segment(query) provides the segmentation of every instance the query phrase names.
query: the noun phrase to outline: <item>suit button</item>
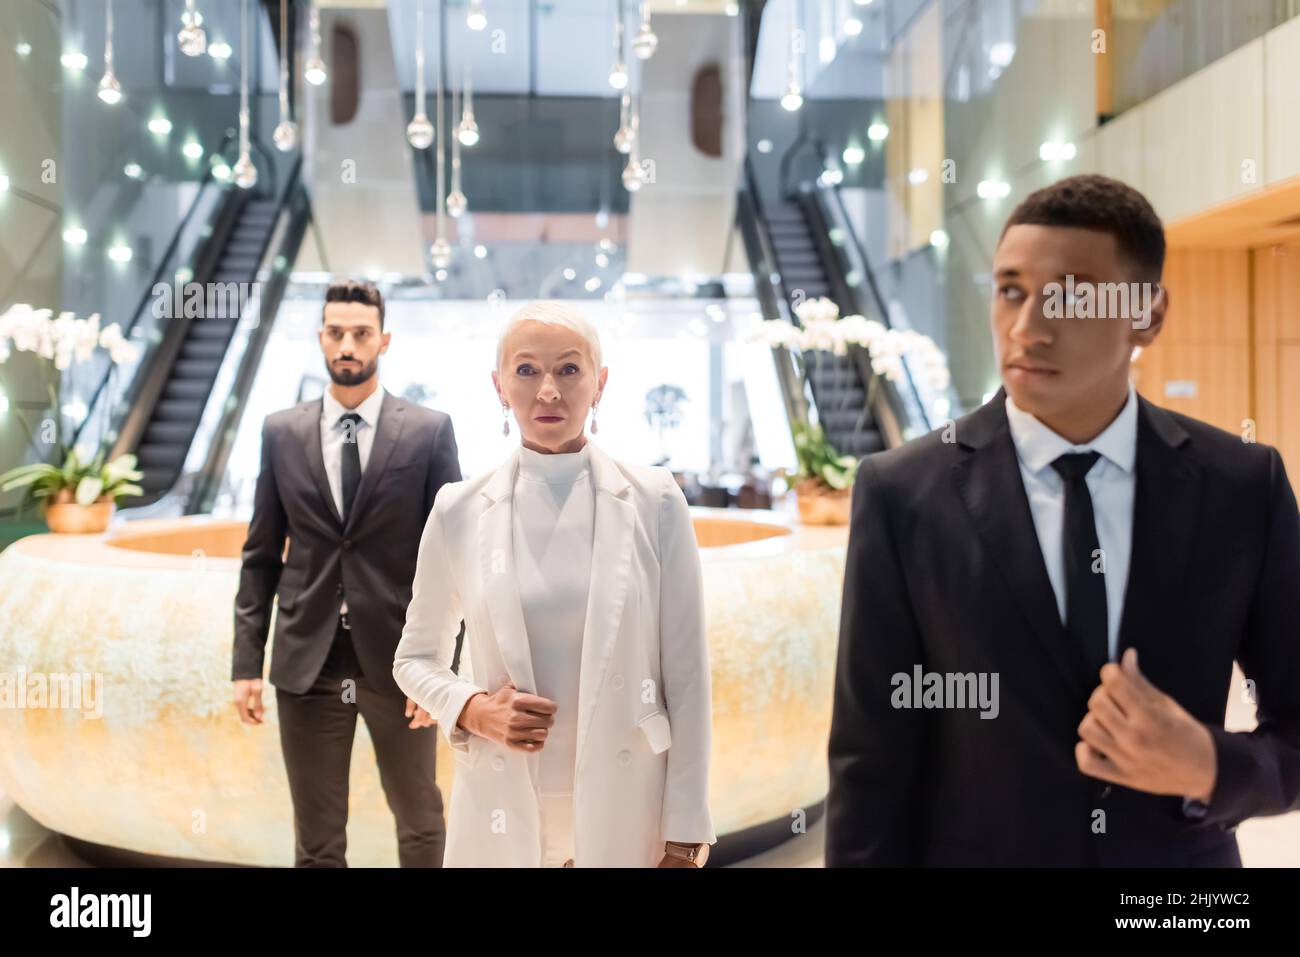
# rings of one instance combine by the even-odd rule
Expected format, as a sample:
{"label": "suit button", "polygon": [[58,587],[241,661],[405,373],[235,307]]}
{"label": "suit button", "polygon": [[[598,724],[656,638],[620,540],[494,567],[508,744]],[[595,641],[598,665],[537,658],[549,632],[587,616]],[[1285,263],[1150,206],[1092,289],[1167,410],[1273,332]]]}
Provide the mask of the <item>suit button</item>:
{"label": "suit button", "polygon": [[614,674],[611,679],[611,685],[615,690],[621,689],[624,685],[624,677],[620,674]]}
{"label": "suit button", "polygon": [[631,762],[631,753],[627,750],[623,750],[618,753],[617,760],[620,766],[627,767]]}
{"label": "suit button", "polygon": [[499,754],[493,757],[491,764],[494,770],[500,771],[504,769],[506,764],[505,758]]}
{"label": "suit button", "polygon": [[342,583],[338,583],[336,586],[336,595],[342,596],[344,593],[344,591]]}
{"label": "suit button", "polygon": [[352,546],[350,539],[345,539],[342,544],[344,550],[350,550]]}

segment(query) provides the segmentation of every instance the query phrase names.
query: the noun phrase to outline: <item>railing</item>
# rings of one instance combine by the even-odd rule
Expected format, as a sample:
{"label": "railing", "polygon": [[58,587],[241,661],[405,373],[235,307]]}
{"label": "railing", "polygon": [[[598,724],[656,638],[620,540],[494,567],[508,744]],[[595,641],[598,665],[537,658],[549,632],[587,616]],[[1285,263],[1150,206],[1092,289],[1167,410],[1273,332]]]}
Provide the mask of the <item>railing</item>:
{"label": "railing", "polygon": [[[780,319],[797,324],[797,318],[790,314],[787,294],[776,266],[776,257],[763,224],[762,203],[751,164],[747,156],[744,162],[744,184],[738,195],[737,218],[746,251],[755,279],[755,293],[765,320]],[[773,350],[777,374],[790,422],[807,420],[809,413],[810,401],[789,349],[778,347]]]}
{"label": "railing", "polygon": [[[806,178],[794,176],[795,163],[805,152],[811,157],[818,173],[825,168],[825,159],[829,154],[820,138],[809,133],[801,117],[799,133],[782,155],[779,167],[778,187],[783,197],[800,203],[809,219],[836,299],[856,313],[876,319],[887,328],[892,326],[890,311],[876,282],[865,247],[852,223],[836,185],[823,183],[819,175]],[[931,417],[905,356],[902,361],[904,381],[898,384],[874,373],[867,349],[850,345],[849,352],[867,389],[869,406],[888,446],[893,447],[932,429]],[[871,297],[864,297],[861,290],[863,282]],[[859,284],[848,282],[849,276],[858,276]]]}

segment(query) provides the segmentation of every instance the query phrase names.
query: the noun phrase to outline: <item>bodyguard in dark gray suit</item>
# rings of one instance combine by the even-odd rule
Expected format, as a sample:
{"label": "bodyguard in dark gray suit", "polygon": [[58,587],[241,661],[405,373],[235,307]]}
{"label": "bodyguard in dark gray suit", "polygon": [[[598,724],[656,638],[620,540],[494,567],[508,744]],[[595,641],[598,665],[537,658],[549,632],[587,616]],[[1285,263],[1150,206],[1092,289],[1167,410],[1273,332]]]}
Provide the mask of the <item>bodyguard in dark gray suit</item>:
{"label": "bodyguard in dark gray suit", "polygon": [[392,679],[392,664],[409,605],[420,536],[439,487],[461,478],[452,423],[446,414],[412,405],[378,386],[378,357],[387,350],[391,334],[383,330],[383,299],[373,284],[337,283],[327,291],[320,340],[332,384],[326,396],[268,416],[263,429],[262,459],[236,600],[232,678],[241,721],[262,723],[261,678],[274,598],[279,600],[269,681],[276,687],[281,742],[294,806],[297,866],[345,866],[349,766],[357,713],[364,718],[372,739],[385,793],[396,819],[401,866],[441,866],[445,834],[441,796],[435,782],[436,731],[431,717],[403,694]]}

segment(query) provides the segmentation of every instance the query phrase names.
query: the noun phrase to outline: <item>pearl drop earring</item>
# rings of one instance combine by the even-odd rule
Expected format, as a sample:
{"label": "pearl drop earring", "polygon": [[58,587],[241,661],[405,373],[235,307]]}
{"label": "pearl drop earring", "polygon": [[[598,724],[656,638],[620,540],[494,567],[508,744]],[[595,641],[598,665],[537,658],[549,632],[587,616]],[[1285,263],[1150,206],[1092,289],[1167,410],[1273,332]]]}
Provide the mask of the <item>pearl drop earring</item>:
{"label": "pearl drop earring", "polygon": [[596,405],[593,405],[592,410],[592,417],[590,430],[592,434],[598,433],[598,427],[596,417]]}
{"label": "pearl drop earring", "polygon": [[507,437],[510,433],[509,420],[509,406],[503,406],[503,418],[502,435]]}

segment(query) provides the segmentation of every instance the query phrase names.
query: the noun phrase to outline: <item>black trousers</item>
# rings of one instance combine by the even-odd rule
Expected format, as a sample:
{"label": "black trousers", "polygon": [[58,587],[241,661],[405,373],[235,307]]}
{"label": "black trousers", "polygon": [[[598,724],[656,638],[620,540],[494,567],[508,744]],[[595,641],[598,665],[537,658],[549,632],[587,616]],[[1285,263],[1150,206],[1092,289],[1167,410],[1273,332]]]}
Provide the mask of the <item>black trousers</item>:
{"label": "black trousers", "polygon": [[340,627],[318,678],[305,694],[295,694],[276,688],[281,745],[294,807],[295,867],[345,867],[350,762],[358,712],[364,720],[372,740],[384,793],[396,820],[400,867],[441,867],[445,843],[443,800],[435,779],[436,727],[411,729],[405,713],[405,697],[378,693],[365,677],[354,652],[349,631]]}

